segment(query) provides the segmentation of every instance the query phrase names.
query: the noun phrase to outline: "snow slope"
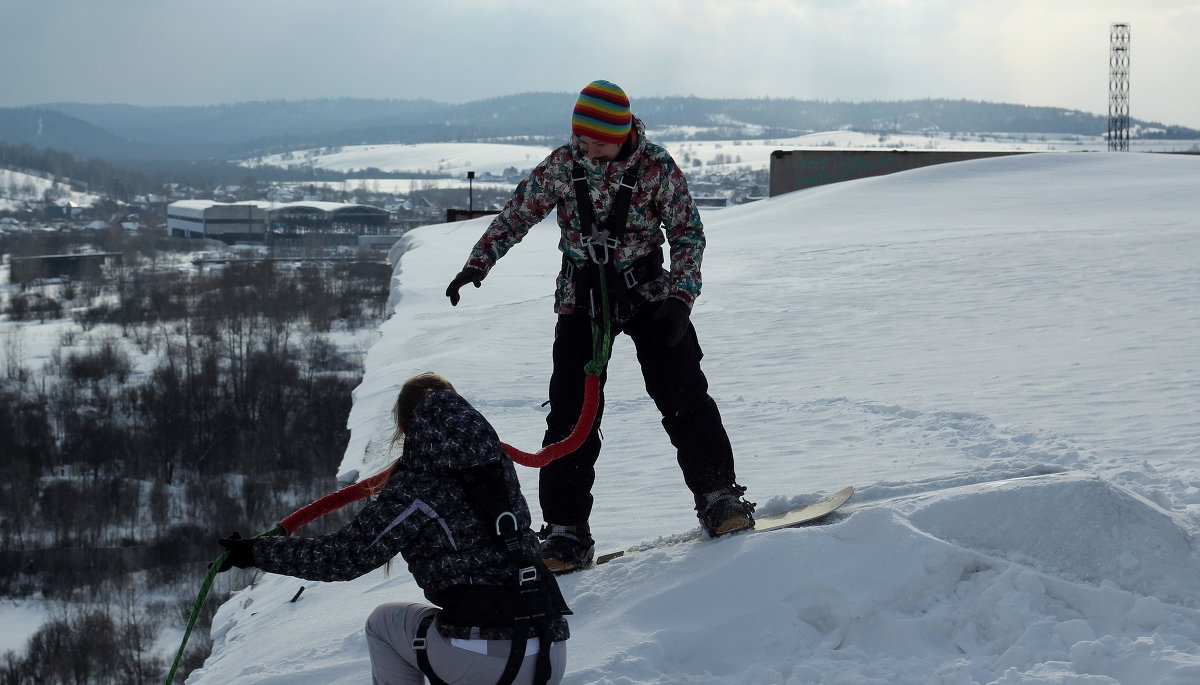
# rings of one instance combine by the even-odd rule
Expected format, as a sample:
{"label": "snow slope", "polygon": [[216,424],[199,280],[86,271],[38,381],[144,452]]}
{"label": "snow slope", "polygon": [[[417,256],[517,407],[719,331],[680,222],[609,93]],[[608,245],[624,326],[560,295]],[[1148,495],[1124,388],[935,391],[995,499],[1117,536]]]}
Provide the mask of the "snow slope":
{"label": "snow slope", "polygon": [[[738,455],[739,478],[764,515],[853,483],[858,489],[845,514],[826,525],[703,541],[668,443],[642,386],[628,339],[618,339],[612,362],[593,527],[601,551],[630,546],[639,552],[561,580],[574,611],[566,683],[902,683],[948,685],[1039,683],[1170,685],[1200,682],[1200,447],[1200,195],[1200,159],[1183,155],[1056,153],[964,162],[816,188],[708,215],[705,290],[694,312],[712,386]],[[503,440],[530,451],[540,444],[552,332],[551,292],[557,234],[551,221],[540,225],[453,309],[442,292],[486,224],[486,219],[416,229],[400,246],[391,316],[370,352],[349,420],[353,435],[340,474],[372,474],[388,462],[389,407],[402,380],[425,369],[444,373],[494,422]],[[214,653],[188,683],[362,683],[370,677],[361,623],[379,602],[422,599],[402,565],[346,583],[323,584],[265,575],[218,610]],[[518,469],[536,510],[536,472]]]}
{"label": "snow slope", "polygon": [[68,184],[12,169],[0,168],[0,211],[17,211],[25,203],[41,205],[45,192],[54,189],[61,197],[61,201],[70,202],[78,206],[89,207],[101,199],[98,195],[72,190]]}

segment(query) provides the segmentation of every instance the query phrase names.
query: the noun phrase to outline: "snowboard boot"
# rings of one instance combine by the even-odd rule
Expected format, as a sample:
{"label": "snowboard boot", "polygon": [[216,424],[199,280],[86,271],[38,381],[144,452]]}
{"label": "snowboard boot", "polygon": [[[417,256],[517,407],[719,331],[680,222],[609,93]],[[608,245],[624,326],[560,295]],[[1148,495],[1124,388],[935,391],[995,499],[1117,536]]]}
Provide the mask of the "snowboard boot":
{"label": "snowboard boot", "polygon": [[585,568],[593,563],[595,547],[588,525],[571,526],[554,524],[547,524],[537,533],[543,540],[541,547],[542,561],[552,574],[562,574]]}
{"label": "snowboard boot", "polygon": [[754,524],[753,512],[757,504],[745,500],[742,496],[746,491],[745,487],[735,484],[725,488],[696,496],[696,507],[697,515],[706,531],[711,537],[715,537],[752,528]]}

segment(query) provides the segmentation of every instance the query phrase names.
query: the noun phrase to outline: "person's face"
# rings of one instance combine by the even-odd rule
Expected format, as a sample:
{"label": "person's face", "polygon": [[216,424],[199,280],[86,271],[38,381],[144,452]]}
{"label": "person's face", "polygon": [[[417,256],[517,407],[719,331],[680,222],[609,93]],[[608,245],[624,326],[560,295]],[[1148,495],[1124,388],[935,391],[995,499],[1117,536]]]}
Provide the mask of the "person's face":
{"label": "person's face", "polygon": [[585,152],[586,156],[595,161],[611,161],[615,160],[621,149],[621,145],[617,143],[609,143],[600,141],[590,137],[581,135],[579,138]]}

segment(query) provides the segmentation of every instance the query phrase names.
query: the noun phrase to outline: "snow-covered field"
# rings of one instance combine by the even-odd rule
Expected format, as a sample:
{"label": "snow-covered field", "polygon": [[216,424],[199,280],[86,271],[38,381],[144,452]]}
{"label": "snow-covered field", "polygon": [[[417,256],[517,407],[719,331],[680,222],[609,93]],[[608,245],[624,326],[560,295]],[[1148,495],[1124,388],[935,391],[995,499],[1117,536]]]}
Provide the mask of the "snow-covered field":
{"label": "snow-covered field", "polygon": [[[648,138],[664,145],[690,173],[726,174],[738,170],[769,170],[770,154],[776,150],[818,149],[871,150],[1106,151],[1108,143],[1100,137],[1054,134],[995,133],[991,134],[911,133],[879,134],[850,131],[831,131],[778,139],[698,140],[691,138],[695,131],[682,127],[648,131]],[[391,172],[446,174],[446,178],[418,179],[360,179],[332,182],[294,184],[298,186],[321,185],[350,192],[363,187],[382,192],[405,194],[418,190],[469,188],[466,172],[501,174],[510,167],[524,172],[538,163],[552,150],[548,147],[493,143],[434,143],[426,144],[390,144],[347,146],[333,150],[321,148],[297,151],[242,161],[246,166],[311,167],[348,173],[373,168]],[[1198,141],[1134,139],[1130,141],[1132,151],[1185,151],[1195,149]],[[514,183],[496,183],[476,178],[473,188],[510,190]]]}
{"label": "snow-covered field", "polygon": [[[957,163],[811,189],[707,215],[705,290],[694,312],[712,386],[738,455],[739,477],[764,515],[851,484],[859,489],[844,515],[827,525],[702,541],[687,494],[625,338],[613,352],[593,529],[601,551],[626,547],[644,550],[560,581],[574,615],[565,683],[733,683],[1181,685],[1200,681],[1200,344],[1200,159],[1191,156],[1093,153],[1018,156]],[[442,294],[487,220],[418,228],[407,236],[396,273],[394,314],[371,350],[349,421],[353,432],[341,473],[371,474],[385,465],[390,406],[403,379],[427,369],[444,373],[491,419],[504,440],[529,451],[540,445],[554,319],[550,303],[558,233],[551,221],[540,225],[453,309]],[[362,622],[379,602],[422,599],[402,565],[345,583],[322,584],[266,575],[221,608],[214,621],[215,652],[188,683],[362,684],[370,678]],[[536,518],[536,472],[519,467]]]}
{"label": "snow-covered field", "polygon": [[474,170],[479,173],[501,174],[507,167],[531,168],[552,150],[547,147],[511,144],[441,143],[420,144],[390,144],[346,146],[327,151],[319,149],[283,153],[247,161],[242,164],[286,167],[295,166],[310,167],[339,171],[350,171],[375,168],[385,171],[404,171],[435,174],[442,173],[465,177],[466,170]]}

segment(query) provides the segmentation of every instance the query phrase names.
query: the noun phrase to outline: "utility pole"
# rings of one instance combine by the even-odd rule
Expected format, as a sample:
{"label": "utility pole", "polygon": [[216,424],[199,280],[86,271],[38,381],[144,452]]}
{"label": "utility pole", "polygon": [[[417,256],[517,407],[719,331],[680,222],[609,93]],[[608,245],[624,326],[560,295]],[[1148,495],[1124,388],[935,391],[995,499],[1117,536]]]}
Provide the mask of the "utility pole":
{"label": "utility pole", "polygon": [[1129,151],[1129,104],[1130,26],[1125,23],[1113,23],[1110,28],[1110,59],[1108,138],[1108,151]]}
{"label": "utility pole", "polygon": [[473,218],[473,180],[475,176],[475,171],[467,171],[467,177],[469,184],[469,206],[468,211]]}

